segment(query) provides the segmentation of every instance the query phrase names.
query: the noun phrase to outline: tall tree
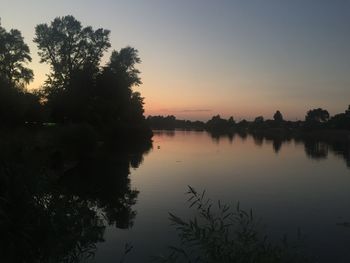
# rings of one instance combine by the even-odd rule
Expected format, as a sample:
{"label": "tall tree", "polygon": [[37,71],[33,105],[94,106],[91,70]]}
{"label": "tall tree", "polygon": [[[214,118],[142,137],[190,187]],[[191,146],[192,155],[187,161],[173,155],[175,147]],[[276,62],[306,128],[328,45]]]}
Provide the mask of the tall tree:
{"label": "tall tree", "polygon": [[262,116],[258,116],[254,119],[254,123],[263,123],[264,121],[264,117]]}
{"label": "tall tree", "polygon": [[25,65],[31,61],[31,58],[29,48],[19,30],[13,29],[6,31],[0,24],[0,118],[1,122],[0,126],[18,125],[22,125],[26,122],[38,122],[41,120],[40,109],[40,99],[37,94],[26,92],[25,87],[33,78],[33,71]]}
{"label": "tall tree", "polygon": [[280,111],[278,109],[274,115],[273,114],[274,121],[279,122],[279,123],[283,121],[283,117]]}
{"label": "tall tree", "polygon": [[94,81],[99,71],[99,66],[101,58],[106,50],[110,47],[109,35],[111,31],[100,28],[95,30],[90,26],[84,27],[72,16],[56,17],[50,24],[40,24],[35,27],[36,34],[34,41],[38,46],[41,63],[48,63],[51,68],[51,72],[48,77],[44,86],[44,92],[52,121],[59,122],[71,121],[76,122],[85,121],[89,113],[89,108],[92,97],[91,91],[94,85]]}
{"label": "tall tree", "polygon": [[97,104],[95,109],[100,112],[97,114],[105,123],[109,121],[123,123],[137,123],[142,120],[144,120],[143,111],[143,99],[139,92],[134,92],[132,88],[142,83],[139,76],[140,72],[135,66],[141,62],[141,60],[138,55],[138,51],[134,48],[130,47],[125,47],[118,51],[113,51],[109,61],[98,78],[96,90],[96,100]]}
{"label": "tall tree", "polygon": [[134,48],[127,46],[129,47],[122,48],[119,52],[114,50],[112,53],[110,60],[106,69],[109,70],[118,76],[123,85],[130,88],[135,85],[137,86],[142,84],[141,80],[139,76],[140,72],[135,66],[142,62],[138,55],[138,50]]}
{"label": "tall tree", "polygon": [[8,33],[0,24],[0,76],[4,82],[7,82],[11,86],[23,87],[24,85],[29,83],[33,78],[33,71],[25,66],[26,64],[31,61],[30,51],[28,45],[25,43],[20,31],[15,29],[11,29]]}
{"label": "tall tree", "polygon": [[311,122],[319,123],[328,121],[328,120],[330,116],[328,111],[321,108],[316,108],[318,109],[313,109],[308,111],[306,116],[305,119],[306,122],[313,123]]}
{"label": "tall tree", "polygon": [[41,63],[48,63],[51,67],[51,73],[48,78],[47,83],[50,89],[62,90],[66,89],[73,76],[76,71],[87,70],[97,70],[103,53],[110,47],[109,35],[111,31],[100,28],[95,30],[90,26],[86,27],[82,27],[81,23],[72,16],[59,17],[55,18],[50,24],[38,24],[35,29],[36,34],[34,41],[38,46]]}
{"label": "tall tree", "polygon": [[345,111],[345,115],[348,117],[350,117],[350,105],[349,105],[347,110]]}

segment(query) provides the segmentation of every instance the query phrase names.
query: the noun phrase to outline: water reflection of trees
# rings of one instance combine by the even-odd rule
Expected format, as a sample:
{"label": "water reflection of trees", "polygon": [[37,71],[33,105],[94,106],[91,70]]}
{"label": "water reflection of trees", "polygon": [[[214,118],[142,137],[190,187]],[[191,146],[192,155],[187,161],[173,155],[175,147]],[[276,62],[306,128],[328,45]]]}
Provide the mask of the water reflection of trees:
{"label": "water reflection of trees", "polygon": [[153,130],[153,134],[158,136],[162,136],[173,137],[175,136],[175,130]]}
{"label": "water reflection of trees", "polygon": [[232,139],[236,135],[243,140],[246,140],[247,137],[251,137],[255,144],[260,147],[265,143],[267,144],[271,144],[272,148],[275,153],[279,153],[285,143],[289,143],[293,141],[294,143],[303,145],[305,152],[307,156],[313,159],[321,160],[327,158],[330,152],[341,158],[345,160],[348,167],[350,168],[350,141],[343,138],[336,139],[334,138],[330,138],[328,139],[323,136],[322,138],[313,137],[300,135],[296,136],[289,134],[278,133],[276,134],[259,132],[261,133],[249,133],[244,131],[240,131],[234,134],[215,134],[211,133],[210,135],[214,142],[218,143],[221,140],[230,136]]}
{"label": "water reflection of trees", "polygon": [[137,167],[142,160],[142,156],[149,147],[145,147],[139,151],[121,150],[113,153],[100,150],[87,155],[66,159],[65,154],[57,146],[55,150],[27,140],[25,144],[13,138],[12,142],[4,143],[1,139],[0,166],[0,218],[2,261],[7,262],[81,262],[93,256],[98,242],[103,242],[104,233],[106,226],[111,225],[123,229],[132,227],[137,212],[132,208],[137,199],[138,191],[130,186],[129,172],[130,166]]}
{"label": "water reflection of trees", "polygon": [[213,131],[209,133],[209,134],[214,142],[217,143],[219,143],[219,141],[225,138],[228,139],[229,142],[232,143],[235,137],[235,133],[229,132],[231,133],[223,133],[219,131]]}
{"label": "water reflection of trees", "polygon": [[327,143],[320,141],[319,141],[312,139],[307,139],[305,140],[304,141],[304,146],[305,152],[307,155],[309,157],[313,159],[326,159],[328,156],[329,149],[329,145]]}
{"label": "water reflection of trees", "polygon": [[345,160],[346,160],[347,165],[350,169],[350,143],[345,144],[340,142],[335,142],[332,144],[332,148],[334,152],[336,155],[341,157]]}

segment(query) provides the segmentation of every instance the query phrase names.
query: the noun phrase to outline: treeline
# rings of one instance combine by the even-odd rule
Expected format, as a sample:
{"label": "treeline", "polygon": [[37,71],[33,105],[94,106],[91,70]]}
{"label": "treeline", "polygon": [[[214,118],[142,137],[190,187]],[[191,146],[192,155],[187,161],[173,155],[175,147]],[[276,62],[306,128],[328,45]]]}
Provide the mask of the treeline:
{"label": "treeline", "polygon": [[168,115],[170,116],[148,116],[146,120],[152,129],[157,129],[172,130],[178,128],[178,129],[195,130],[201,130],[205,129],[205,123],[201,121],[180,120],[176,119],[176,117],[172,115]]}
{"label": "treeline", "polygon": [[170,115],[165,117],[161,116],[148,116],[147,119],[148,124],[154,129],[177,129],[200,130],[207,130],[211,132],[232,132],[243,129],[252,130],[276,129],[283,130],[301,130],[305,131],[312,130],[333,129],[344,130],[350,130],[350,104],[348,109],[341,113],[331,116],[327,110],[320,108],[310,110],[306,113],[305,120],[301,121],[288,121],[284,119],[282,114],[278,109],[271,119],[265,120],[263,116],[258,116],[252,121],[248,121],[244,119],[238,122],[236,122],[232,116],[227,119],[223,118],[219,115],[214,116],[206,122],[199,121],[177,120],[175,116]]}
{"label": "treeline", "polygon": [[28,91],[25,86],[33,80],[33,71],[26,66],[31,60],[30,51],[19,30],[12,29],[8,31],[0,26],[0,124],[2,128],[28,126],[84,124],[89,126],[101,136],[137,136],[150,137],[151,133],[144,116],[143,99],[138,92],[133,91],[133,87],[141,84],[140,73],[136,66],[141,62],[137,50],[131,47],[125,47],[118,51],[114,50],[106,64],[101,66],[101,59],[106,51],[111,47],[110,40],[110,31],[102,28],[83,27],[73,16],[56,17],[50,24],[40,24],[36,26],[34,41],[37,45],[41,63],[47,63],[50,67],[50,71],[45,82],[40,89],[33,91]]}

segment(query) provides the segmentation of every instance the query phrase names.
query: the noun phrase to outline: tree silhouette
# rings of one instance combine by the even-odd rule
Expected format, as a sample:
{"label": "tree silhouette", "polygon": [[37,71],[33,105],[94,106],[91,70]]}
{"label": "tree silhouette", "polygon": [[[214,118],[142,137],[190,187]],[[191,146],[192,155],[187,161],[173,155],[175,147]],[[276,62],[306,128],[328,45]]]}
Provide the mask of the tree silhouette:
{"label": "tree silhouette", "polygon": [[228,125],[232,127],[235,126],[236,123],[232,115],[228,120]]}
{"label": "tree silhouette", "polygon": [[306,122],[315,122],[319,123],[328,121],[330,115],[329,115],[328,111],[321,108],[317,108],[317,109],[310,110],[308,111],[306,116],[305,119]]}
{"label": "tree silhouette", "polygon": [[273,117],[276,122],[280,122],[279,123],[283,121],[283,117],[280,111],[278,109],[275,114],[274,113]]}
{"label": "tree silhouette", "polygon": [[330,118],[328,122],[328,126],[331,128],[342,129],[350,129],[350,105],[348,108],[344,113],[340,113],[335,115]]}
{"label": "tree silhouette", "polygon": [[217,116],[213,116],[206,124],[206,128],[210,131],[222,132],[233,128],[235,126],[235,122],[232,116],[227,120],[220,117],[222,116],[219,115],[215,115]]}
{"label": "tree silhouette", "polygon": [[25,43],[20,31],[13,29],[6,31],[0,24],[0,112],[1,126],[5,126],[22,125],[26,122],[37,122],[41,117],[41,112],[40,97],[34,93],[30,93],[25,90],[25,86],[33,79],[33,74],[32,70],[26,67],[26,64],[31,61],[28,45]]}
{"label": "tree silhouette", "polygon": [[121,50],[112,52],[109,62],[103,68],[99,67],[101,56],[110,47],[109,36],[110,32],[102,28],[93,31],[92,27],[82,27],[81,23],[72,16],[57,17],[49,24],[41,24],[36,27],[36,36],[34,40],[38,45],[41,62],[50,64],[51,72],[44,87],[44,93],[46,100],[46,105],[52,121],[60,123],[87,123],[93,126],[101,134],[121,132],[131,137],[130,130],[136,133],[140,133],[140,129],[150,136],[150,132],[145,123],[142,94],[132,91],[133,86],[142,84],[136,65],[141,62],[136,49],[131,47],[122,48]]}
{"label": "tree silhouette", "polygon": [[350,105],[349,105],[347,110],[345,111],[345,115],[348,117],[350,117]]}
{"label": "tree silhouette", "polygon": [[264,121],[264,120],[263,116],[259,116],[254,119],[254,123],[263,123]]}
{"label": "tree silhouette", "polygon": [[113,126],[118,126],[143,125],[145,120],[143,115],[144,111],[143,106],[143,99],[139,92],[133,92],[132,88],[136,85],[140,85],[142,83],[139,76],[139,72],[135,65],[141,62],[137,50],[131,47],[121,48],[121,51],[113,51],[109,61],[97,78],[96,86],[94,90],[94,104],[93,109],[95,118],[93,122],[100,126],[106,126],[106,124]]}
{"label": "tree silhouette", "polygon": [[122,48],[119,52],[114,50],[111,55],[110,60],[106,69],[104,70],[110,70],[113,74],[118,75],[120,80],[125,86],[130,88],[135,85],[137,86],[142,84],[141,80],[139,76],[140,72],[139,70],[135,68],[135,65],[141,63],[141,60],[138,55],[138,51],[134,48],[127,46],[129,47]]}
{"label": "tree silhouette", "polygon": [[56,17],[50,24],[38,24],[35,29],[36,36],[34,40],[38,47],[42,63],[49,63],[52,71],[47,81],[51,89],[65,89],[75,72],[88,69],[93,70],[97,70],[101,58],[106,50],[110,47],[109,36],[110,31],[101,28],[94,30],[90,27],[82,27],[81,23],[72,16]]}
{"label": "tree silhouette", "polygon": [[110,31],[102,29],[93,30],[92,27],[82,27],[81,23],[72,16],[56,17],[50,24],[38,24],[35,29],[36,34],[34,41],[38,46],[41,63],[48,63],[51,67],[51,71],[45,84],[43,93],[46,99],[46,105],[49,110],[52,121],[61,123],[66,122],[81,122],[86,120],[90,113],[93,86],[98,73],[100,60],[104,52],[110,47],[109,36]]}
{"label": "tree silhouette", "polygon": [[27,44],[25,44],[21,32],[15,29],[11,29],[8,33],[0,24],[0,77],[11,86],[15,86],[14,85],[23,87],[24,85],[29,83],[33,78],[33,71],[25,66],[28,62],[31,62],[31,58],[29,48]]}

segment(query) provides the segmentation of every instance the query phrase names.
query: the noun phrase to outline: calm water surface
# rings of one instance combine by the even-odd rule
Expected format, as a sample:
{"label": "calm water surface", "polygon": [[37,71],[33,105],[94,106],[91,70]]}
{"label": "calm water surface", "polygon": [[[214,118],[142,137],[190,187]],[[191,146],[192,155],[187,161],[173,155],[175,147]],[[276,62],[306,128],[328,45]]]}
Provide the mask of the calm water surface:
{"label": "calm water surface", "polygon": [[185,218],[190,216],[185,193],[189,184],[199,190],[206,189],[209,197],[234,205],[239,201],[242,207],[248,210],[252,208],[256,216],[261,217],[268,234],[274,238],[281,237],[286,233],[292,240],[300,228],[306,240],[306,248],[318,257],[320,262],[350,262],[350,228],[338,224],[350,221],[350,171],[346,161],[347,154],[331,150],[331,146],[323,144],[309,144],[291,141],[282,143],[265,140],[258,140],[249,136],[245,138],[237,136],[215,139],[205,132],[192,132],[178,131],[174,132],[156,132],[153,141],[153,149],[146,155],[140,167],[132,170],[130,175],[132,188],[140,191],[134,208],[137,212],[133,227],[125,231],[111,226],[106,229],[104,243],[99,243],[94,262],[119,262],[125,243],[129,243],[134,247],[127,258],[127,262],[146,262],[154,255],[164,254],[167,245],[176,244],[176,234],[169,224],[168,211]]}

